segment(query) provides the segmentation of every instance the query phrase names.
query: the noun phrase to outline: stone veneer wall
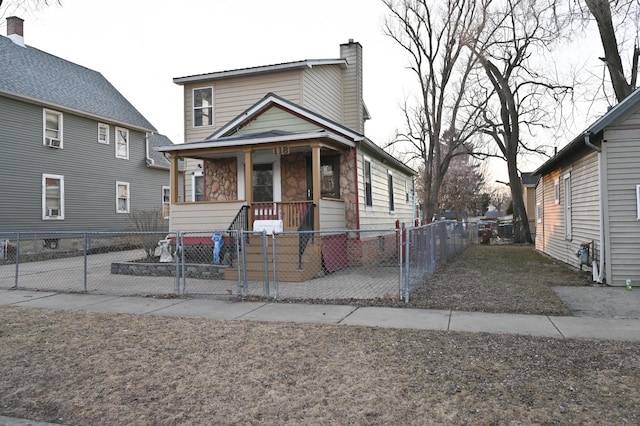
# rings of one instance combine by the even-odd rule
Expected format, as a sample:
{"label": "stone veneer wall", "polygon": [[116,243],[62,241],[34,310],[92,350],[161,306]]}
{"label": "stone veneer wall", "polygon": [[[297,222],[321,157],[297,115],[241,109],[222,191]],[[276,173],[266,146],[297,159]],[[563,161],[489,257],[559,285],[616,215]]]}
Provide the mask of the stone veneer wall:
{"label": "stone veneer wall", "polygon": [[299,152],[292,154],[281,156],[281,170],[282,202],[299,201],[303,201],[307,199],[307,183],[306,160],[305,156]]}
{"label": "stone veneer wall", "polygon": [[356,190],[356,178],[357,171],[355,161],[355,149],[350,149],[342,153],[339,160],[340,164],[340,186],[341,198],[345,203],[345,215],[346,225],[348,229],[357,229],[358,227],[356,211],[358,200],[358,196]]}
{"label": "stone veneer wall", "polygon": [[222,158],[224,159],[206,160],[205,165],[205,182],[206,200],[217,201],[237,200],[237,158]]}

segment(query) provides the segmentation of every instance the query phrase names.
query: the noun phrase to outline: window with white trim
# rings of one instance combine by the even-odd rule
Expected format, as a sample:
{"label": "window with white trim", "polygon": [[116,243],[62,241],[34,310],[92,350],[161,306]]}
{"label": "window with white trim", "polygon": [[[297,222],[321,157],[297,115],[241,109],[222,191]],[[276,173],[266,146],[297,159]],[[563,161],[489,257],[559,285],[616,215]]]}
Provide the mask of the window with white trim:
{"label": "window with white trim", "polygon": [[536,206],[536,221],[537,223],[541,223],[542,221],[542,207],[540,203],[537,203]]}
{"label": "window with white trim", "polygon": [[129,130],[124,128],[116,127],[115,130],[115,157],[123,159],[129,159]]}
{"label": "window with white trim", "polygon": [[207,87],[205,88],[199,88],[193,89],[193,126],[196,127],[213,126],[213,87]]}
{"label": "window with white trim", "polygon": [[572,200],[571,181],[571,177],[570,173],[563,176],[564,187],[565,203],[564,207],[565,215],[565,235],[566,239],[571,240],[572,238]]}
{"label": "window with white trim", "polygon": [[555,204],[559,204],[560,202],[560,195],[559,178],[556,178],[554,181],[554,187],[553,185],[554,195],[554,202]]}
{"label": "window with white trim", "polygon": [[64,220],[64,176],[60,175],[46,174],[42,174],[42,220]]}
{"label": "window with white trim", "polygon": [[640,222],[640,185],[636,185],[636,189],[637,207],[637,220],[639,220]]}
{"label": "window with white trim", "polygon": [[168,219],[170,215],[170,203],[171,199],[170,194],[170,187],[168,186],[162,186],[162,206],[163,218]]}
{"label": "window with white trim", "polygon": [[391,171],[388,171],[388,184],[389,210],[391,214],[395,211],[394,194],[394,190],[393,175]]}
{"label": "window with white trim", "polygon": [[192,177],[192,201],[205,201],[204,192],[204,177],[202,171],[194,171]]}
{"label": "window with white trim", "polygon": [[98,143],[107,144],[109,144],[109,126],[106,124],[102,123],[98,123],[98,130],[97,139]]}
{"label": "window with white trim", "polygon": [[116,182],[116,213],[130,213],[130,184],[127,182]]}
{"label": "window with white trim", "polygon": [[43,111],[43,145],[54,148],[63,148],[63,114],[59,112],[45,109]]}
{"label": "window with white trim", "polygon": [[364,179],[365,201],[365,207],[371,208],[373,204],[372,193],[372,177],[371,160],[364,156],[363,165]]}

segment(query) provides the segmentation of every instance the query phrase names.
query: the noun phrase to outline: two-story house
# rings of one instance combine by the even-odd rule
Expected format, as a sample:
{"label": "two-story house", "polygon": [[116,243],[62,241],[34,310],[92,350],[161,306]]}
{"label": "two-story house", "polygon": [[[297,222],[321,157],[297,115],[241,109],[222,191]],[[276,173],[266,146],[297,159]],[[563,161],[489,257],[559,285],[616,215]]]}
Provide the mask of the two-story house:
{"label": "two-story house", "polygon": [[[340,46],[340,57],[333,59],[306,60],[174,78],[174,82],[184,87],[184,121],[185,143],[159,149],[171,155],[171,207],[170,230],[177,231],[243,229],[256,231],[268,222],[270,227],[280,230],[393,229],[397,222],[411,223],[414,217],[413,182],[415,171],[383,150],[365,136],[365,121],[370,117],[363,99],[362,46],[351,40]],[[370,245],[377,251],[383,245],[379,236],[351,233],[348,251],[355,257]],[[187,165],[184,180],[177,173],[180,159]],[[176,188],[185,187],[185,201],[179,203]]]}
{"label": "two-story house", "polygon": [[164,210],[167,217],[169,210],[169,163],[164,156],[155,151],[157,147],[172,144],[167,138],[157,134],[151,123],[117,90],[100,73],[26,45],[24,41],[23,19],[11,16],[7,21],[7,37],[0,37],[0,184],[3,201],[0,211],[0,231],[108,231],[129,229],[128,213],[138,210]]}

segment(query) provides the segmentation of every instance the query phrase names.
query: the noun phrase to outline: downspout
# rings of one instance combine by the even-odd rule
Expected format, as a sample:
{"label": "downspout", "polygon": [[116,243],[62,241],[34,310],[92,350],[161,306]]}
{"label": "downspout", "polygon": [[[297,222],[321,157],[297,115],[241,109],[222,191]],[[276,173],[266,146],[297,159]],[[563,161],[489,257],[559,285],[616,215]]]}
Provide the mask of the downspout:
{"label": "downspout", "polygon": [[[604,202],[602,198],[602,176],[601,172],[602,150],[598,147],[591,143],[590,139],[591,133],[589,132],[585,132],[584,137],[584,141],[586,146],[596,151],[597,152],[598,174],[598,189],[599,195],[598,197],[600,206],[599,221],[600,252],[599,271],[598,277],[593,277],[596,282],[600,284],[603,282],[605,273],[604,269],[605,267],[605,255],[604,232]],[[595,250],[594,246],[591,250]]]}
{"label": "downspout", "polygon": [[150,157],[149,152],[149,146],[150,136],[149,132],[145,132],[145,159],[147,166],[154,166],[155,163],[153,159]]}

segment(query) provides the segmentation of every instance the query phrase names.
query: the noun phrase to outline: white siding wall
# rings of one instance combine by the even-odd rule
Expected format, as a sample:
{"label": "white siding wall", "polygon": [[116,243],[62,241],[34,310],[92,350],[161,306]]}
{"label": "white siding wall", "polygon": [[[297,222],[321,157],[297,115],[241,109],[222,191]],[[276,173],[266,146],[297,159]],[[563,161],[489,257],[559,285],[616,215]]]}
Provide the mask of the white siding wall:
{"label": "white siding wall", "polygon": [[[596,245],[596,253],[599,254],[599,217],[600,217],[597,155],[596,151],[590,151],[572,163],[543,176],[536,190],[536,201],[542,204],[542,223],[537,223],[536,248],[559,260],[579,268],[578,258],[575,253],[580,247],[581,243],[594,241]],[[564,185],[564,177],[570,174],[572,207],[571,221],[572,238],[567,240],[566,235],[565,211],[567,196]],[[559,185],[560,202],[556,205],[554,191],[554,186],[557,181]],[[582,269],[591,269],[585,265]]]}
{"label": "white siding wall", "polygon": [[[637,219],[636,185],[640,184],[640,135],[638,130],[618,130],[605,132],[605,138],[607,142],[603,144],[603,154],[606,162],[607,180],[605,186],[606,213],[607,212],[605,227],[608,231],[608,235],[605,239],[609,248],[607,255],[607,284],[617,286],[625,285],[625,280],[630,278],[635,285],[640,284],[640,223]],[[638,118],[637,114],[630,119]],[[634,124],[640,124],[638,120]]]}
{"label": "white siding wall", "polygon": [[[412,219],[412,206],[411,199],[407,203],[405,193],[405,180],[411,181],[411,177],[397,170],[391,168],[373,156],[369,156],[360,152],[358,156],[358,193],[360,228],[365,229],[387,229],[394,228],[397,220],[410,226]],[[371,161],[373,207],[365,207],[364,161],[365,156]],[[394,212],[389,212],[388,170],[393,172],[394,194]]]}
{"label": "white siding wall", "polygon": [[328,65],[326,66],[317,66],[305,71],[303,81],[303,106],[338,123],[343,124],[342,97],[342,73],[340,67],[336,65]]}
{"label": "white siding wall", "polygon": [[[220,127],[227,123],[271,92],[299,105],[302,100],[302,70],[268,74],[260,76],[251,76],[251,78],[232,78],[218,81],[214,83],[200,82],[196,84],[184,85],[185,141],[189,142],[203,140]],[[214,86],[214,126],[193,128],[192,94],[194,88]]]}
{"label": "white siding wall", "polygon": [[334,200],[320,199],[320,229],[323,230],[346,229],[345,208],[345,203],[342,201]]}
{"label": "white siding wall", "polygon": [[170,231],[201,231],[226,230],[229,226],[241,207],[245,202],[223,202],[176,204],[172,204],[171,209]]}

